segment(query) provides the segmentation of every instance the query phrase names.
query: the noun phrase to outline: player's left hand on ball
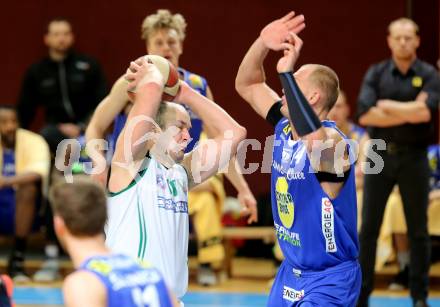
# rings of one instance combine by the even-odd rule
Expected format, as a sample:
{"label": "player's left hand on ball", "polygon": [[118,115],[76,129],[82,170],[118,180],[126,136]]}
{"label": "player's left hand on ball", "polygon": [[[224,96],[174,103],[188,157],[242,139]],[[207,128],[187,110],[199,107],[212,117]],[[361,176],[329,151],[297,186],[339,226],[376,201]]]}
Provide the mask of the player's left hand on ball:
{"label": "player's left hand on ball", "polygon": [[258,221],[257,204],[257,202],[253,194],[249,191],[240,191],[237,196],[238,199],[243,208],[241,214],[244,216],[248,216],[247,223],[250,224]]}
{"label": "player's left hand on ball", "polygon": [[131,62],[129,68],[128,68],[124,77],[129,83],[127,90],[130,92],[135,92],[137,88],[138,88],[148,83],[155,83],[162,87],[164,86],[163,76],[155,65],[147,62],[144,57],[143,57]]}

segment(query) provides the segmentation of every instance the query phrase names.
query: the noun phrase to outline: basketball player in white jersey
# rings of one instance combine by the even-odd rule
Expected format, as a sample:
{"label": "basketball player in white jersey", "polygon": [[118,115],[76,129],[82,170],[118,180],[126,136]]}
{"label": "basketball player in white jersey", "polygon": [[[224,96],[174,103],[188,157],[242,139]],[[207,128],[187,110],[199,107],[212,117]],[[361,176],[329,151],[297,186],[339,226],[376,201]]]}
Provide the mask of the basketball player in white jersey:
{"label": "basketball player in white jersey", "polygon": [[[187,252],[188,240],[188,219],[187,190],[212,176],[228,164],[230,158],[235,154],[239,142],[245,138],[246,130],[242,127],[219,106],[182,82],[180,92],[175,99],[177,103],[166,103],[161,101],[164,85],[162,77],[156,67],[142,59],[131,63],[125,78],[130,82],[129,89],[137,88],[134,97],[134,105],[128,116],[128,120],[117,142],[108,184],[109,194],[109,216],[106,231],[106,244],[115,252],[124,253],[149,262],[160,270],[173,292],[180,298],[185,294],[188,282]],[[189,115],[181,103],[185,103],[199,116],[212,133],[213,137],[200,143],[191,153],[183,154],[190,139],[189,130],[191,123]],[[151,140],[137,144],[142,137],[151,137],[153,132],[164,131],[159,139]],[[146,119],[155,119],[157,126]]]}

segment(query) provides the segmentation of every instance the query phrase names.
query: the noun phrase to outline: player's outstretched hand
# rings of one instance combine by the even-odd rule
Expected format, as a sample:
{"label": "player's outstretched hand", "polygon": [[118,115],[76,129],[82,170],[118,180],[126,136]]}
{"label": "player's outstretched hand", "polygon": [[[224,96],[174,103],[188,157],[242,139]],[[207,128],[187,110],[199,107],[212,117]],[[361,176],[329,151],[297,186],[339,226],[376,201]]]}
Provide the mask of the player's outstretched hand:
{"label": "player's outstretched hand", "polygon": [[249,191],[239,191],[237,197],[239,201],[239,202],[243,208],[242,211],[242,215],[244,216],[248,216],[247,223],[250,224],[258,221],[257,204],[257,202],[253,194]]}
{"label": "player's outstretched hand", "polygon": [[295,16],[295,12],[290,12],[285,16],[270,23],[261,31],[260,36],[263,42],[267,48],[274,50],[282,50],[286,48],[283,47],[283,43],[292,42],[292,38],[290,34],[291,33],[299,34],[305,27],[305,20],[303,15]]}
{"label": "player's outstretched hand", "polygon": [[292,43],[283,43],[282,45],[284,50],[284,54],[282,58],[278,61],[277,65],[277,69],[278,73],[292,72],[295,64],[300,54],[301,49],[303,44],[303,42],[296,34],[291,32],[290,35],[292,39]]}
{"label": "player's outstretched hand", "polygon": [[129,92],[135,93],[137,88],[139,88],[148,83],[154,83],[158,84],[163,89],[164,83],[163,76],[155,65],[147,62],[145,58],[141,57],[136,60],[131,62],[129,68],[128,68],[124,77],[129,83],[127,90]]}

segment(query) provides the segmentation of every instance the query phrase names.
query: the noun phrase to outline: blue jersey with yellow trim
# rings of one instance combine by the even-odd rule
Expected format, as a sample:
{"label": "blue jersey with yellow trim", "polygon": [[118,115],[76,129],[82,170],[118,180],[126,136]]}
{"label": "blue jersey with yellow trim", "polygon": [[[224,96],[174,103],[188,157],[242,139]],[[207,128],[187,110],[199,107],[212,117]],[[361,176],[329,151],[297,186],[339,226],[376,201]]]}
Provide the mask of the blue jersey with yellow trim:
{"label": "blue jersey with yellow trim", "polygon": [[[182,68],[178,68],[179,73],[184,81],[187,82],[190,87],[197,91],[202,95],[206,97],[208,87],[206,79],[196,74],[190,72]],[[194,148],[195,144],[199,141],[203,128],[203,124],[201,119],[187,106],[183,105],[190,115],[192,128],[189,131],[190,136],[192,139],[186,148],[185,152],[190,152]],[[115,119],[113,133],[112,132],[110,143],[116,145],[116,141],[124,126],[128,116],[121,112]]]}
{"label": "blue jersey with yellow trim", "polygon": [[125,125],[127,119],[127,115],[126,114],[121,112],[115,117],[113,125],[113,131],[110,136],[109,143],[109,148],[114,152],[116,147],[116,143],[119,136],[121,132]]}
{"label": "blue jersey with yellow trim", "polygon": [[428,157],[430,168],[431,173],[430,174],[430,189],[432,190],[436,189],[440,189],[440,145],[436,144],[428,147]]}
{"label": "blue jersey with yellow trim", "polygon": [[360,142],[363,136],[365,135],[366,131],[365,129],[355,124],[350,122],[349,125],[349,130],[346,136],[347,136],[348,139],[356,140],[354,141]]}
{"label": "blue jersey with yellow trim", "polygon": [[122,306],[129,307],[137,307],[141,306],[150,307],[172,307],[172,301],[164,281],[161,275],[156,269],[143,267],[140,263],[125,255],[114,254],[105,256],[96,256],[87,260],[80,266],[79,270],[84,270],[95,274],[105,286],[107,290],[107,306],[112,307],[118,307]]}
{"label": "blue jersey with yellow trim", "polygon": [[[272,209],[277,236],[282,250],[287,261],[295,268],[299,270],[309,271],[322,270],[347,261],[355,260],[358,256],[357,213],[356,193],[354,167],[349,171],[349,176],[337,197],[333,200],[325,193],[312,170],[304,142],[300,140],[295,141],[291,140],[291,129],[287,119],[282,119],[275,128],[275,140],[273,154],[271,183],[272,199]],[[330,121],[322,121],[323,126],[336,129],[345,138],[343,134],[336,127],[335,123]],[[353,153],[349,147],[349,153],[353,162]]]}

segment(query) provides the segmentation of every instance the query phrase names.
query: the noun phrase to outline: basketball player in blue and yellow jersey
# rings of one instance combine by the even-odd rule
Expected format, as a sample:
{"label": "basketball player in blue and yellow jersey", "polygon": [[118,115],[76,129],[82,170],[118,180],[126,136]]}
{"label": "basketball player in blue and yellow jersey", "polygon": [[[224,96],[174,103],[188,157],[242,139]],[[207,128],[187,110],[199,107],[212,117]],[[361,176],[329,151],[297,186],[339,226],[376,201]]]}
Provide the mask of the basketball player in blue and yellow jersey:
{"label": "basketball player in blue and yellow jersey", "polygon": [[111,307],[130,306],[134,307],[143,306],[170,307],[179,306],[174,297],[169,291],[160,273],[155,269],[147,266],[127,256],[111,253],[104,244],[104,227],[107,217],[106,196],[102,186],[85,176],[80,175],[75,177],[73,183],[59,182],[54,185],[49,193],[54,212],[54,225],[57,236],[71,258],[76,270],[64,280],[63,290],[65,305],[69,307],[82,307],[87,306],[102,307],[107,306]]}
{"label": "basketball player in blue and yellow jersey", "polygon": [[[194,227],[199,245],[198,256],[200,267],[199,282],[208,285],[217,283],[211,268],[222,264],[225,254],[222,242],[221,208],[225,195],[222,178],[215,176],[197,186],[189,195],[189,214],[193,217]],[[190,87],[209,99],[213,101],[213,96],[206,79],[201,76],[180,67],[179,59],[183,52],[183,44],[186,34],[186,22],[182,14],[172,14],[167,10],[159,10],[155,13],[147,16],[142,23],[141,33],[142,38],[145,42],[147,54],[163,56],[178,68],[181,80],[185,81]],[[127,82],[122,77],[115,82],[110,93],[98,106],[91,120],[86,132],[87,140],[98,139],[104,139],[106,134],[113,123],[111,143],[115,144],[118,137],[127,119],[127,115],[131,107],[127,94]],[[237,197],[244,208],[252,208],[248,221],[250,223],[256,220],[256,201],[242,174],[236,171],[235,167],[231,167],[225,175],[237,191]],[[190,116],[191,122],[191,128],[189,132],[191,139],[186,149],[186,153],[190,152],[200,139],[204,126],[201,120],[188,106],[184,105]],[[99,181],[105,184],[108,172],[104,171],[100,174],[93,176]],[[210,131],[205,131],[209,136]]]}
{"label": "basketball player in blue and yellow jersey", "polygon": [[[296,34],[304,28],[304,16],[297,16],[292,12],[266,26],[243,59],[236,78],[236,89],[258,114],[275,126],[271,187],[272,193],[272,210],[277,236],[285,258],[280,267],[272,287],[267,306],[355,306],[360,289],[361,273],[357,260],[358,250],[358,241],[356,225],[356,195],[353,152],[344,136],[332,121],[323,120],[337,100],[339,88],[337,75],[328,67],[315,64],[304,65],[293,74],[293,68],[303,44]],[[266,84],[263,63],[270,49],[284,51],[284,56],[278,61],[277,68],[285,95],[282,99]],[[342,159],[348,163],[338,166]]]}

